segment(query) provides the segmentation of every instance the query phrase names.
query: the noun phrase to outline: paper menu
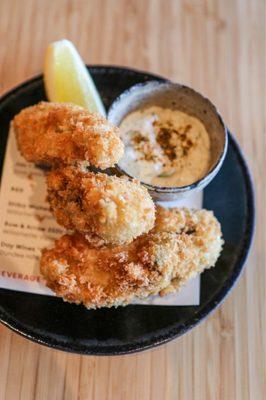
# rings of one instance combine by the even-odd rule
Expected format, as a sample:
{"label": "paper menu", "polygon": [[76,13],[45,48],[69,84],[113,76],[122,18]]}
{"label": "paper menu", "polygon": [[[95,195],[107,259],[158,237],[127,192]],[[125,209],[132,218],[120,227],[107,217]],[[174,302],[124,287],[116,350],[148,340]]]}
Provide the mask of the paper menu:
{"label": "paper menu", "polygon": [[[45,177],[43,171],[24,160],[18,152],[14,134],[11,129],[9,134],[2,177],[0,195],[0,208],[1,212],[0,227],[0,287],[15,290],[40,294],[54,295],[43,283],[39,271],[39,260],[41,248],[52,246],[54,240],[65,232],[55,221],[49,210],[49,205],[45,202],[46,192]],[[147,300],[138,302],[142,304],[165,305],[199,305],[200,285],[200,278],[198,277],[189,282],[179,293],[163,297],[155,296]],[[200,208],[202,204],[202,193],[198,193],[179,203],[168,203],[167,206],[186,206]]]}

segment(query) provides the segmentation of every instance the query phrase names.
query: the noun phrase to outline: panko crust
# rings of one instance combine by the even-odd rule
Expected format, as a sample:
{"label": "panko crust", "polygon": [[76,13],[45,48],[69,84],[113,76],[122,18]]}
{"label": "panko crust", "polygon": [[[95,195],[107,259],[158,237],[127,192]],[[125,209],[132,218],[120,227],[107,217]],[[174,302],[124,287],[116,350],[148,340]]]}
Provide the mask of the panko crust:
{"label": "panko crust", "polygon": [[55,247],[50,250],[44,249],[41,260],[41,272],[46,280],[47,286],[66,301],[84,305],[90,309],[123,305],[128,304],[137,298],[144,298],[153,293],[157,293],[170,282],[175,263],[176,245],[174,235],[165,233],[159,234],[144,235],[128,245],[109,248],[96,249],[89,244],[83,235],[76,233],[72,235],[65,235],[56,241]]}
{"label": "panko crust", "polygon": [[43,251],[41,262],[41,272],[46,280],[46,284],[58,295],[71,302],[78,304],[82,303],[88,308],[110,307],[129,304],[134,300],[156,294],[164,295],[178,290],[192,277],[215,264],[222,248],[223,243],[220,226],[212,212],[204,210],[190,210],[185,208],[168,210],[158,207],[155,228],[147,234],[137,238],[131,244],[114,247],[104,247],[97,249],[87,242],[85,236],[80,234],[66,235],[60,238],[53,249]]}
{"label": "panko crust", "polygon": [[124,146],[119,136],[118,128],[114,127],[103,117],[98,114],[92,113],[81,107],[68,103],[39,102],[39,104],[23,109],[13,120],[12,126],[16,136],[18,147],[22,155],[27,161],[39,164],[44,164],[52,166],[65,164],[69,165],[79,161],[85,161],[89,164],[98,168],[103,169],[114,166],[123,155],[124,150]]}
{"label": "panko crust", "polygon": [[102,173],[95,174],[90,172],[84,172],[77,168],[71,167],[63,167],[50,172],[47,177],[48,199],[51,210],[59,224],[70,230],[75,230],[86,235],[87,240],[94,244],[102,245],[105,244],[118,245],[131,242],[135,238],[147,232],[153,228],[155,220],[155,206],[146,188],[141,185],[136,181],[132,181],[125,177],[108,176]]}
{"label": "panko crust", "polygon": [[186,208],[181,208],[165,209],[159,206],[157,209],[157,217],[155,226],[152,232],[166,232],[176,234],[178,242],[178,262],[174,268],[172,280],[170,285],[161,291],[162,296],[177,290],[189,281],[188,280],[207,269],[214,266],[220,254],[224,242],[222,238],[221,226],[212,211],[208,211],[203,209],[199,210],[193,210]]}

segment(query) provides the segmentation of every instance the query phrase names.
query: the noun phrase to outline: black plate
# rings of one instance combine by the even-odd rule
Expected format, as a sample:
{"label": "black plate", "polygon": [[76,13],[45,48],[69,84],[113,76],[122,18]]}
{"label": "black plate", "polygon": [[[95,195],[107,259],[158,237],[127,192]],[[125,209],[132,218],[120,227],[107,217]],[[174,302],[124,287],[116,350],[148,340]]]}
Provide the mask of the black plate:
{"label": "black plate", "polygon": [[[225,297],[236,281],[243,267],[251,242],[254,220],[254,203],[252,185],[248,168],[237,144],[229,133],[229,148],[223,167],[217,176],[204,191],[204,208],[212,209],[221,223],[225,242],[224,248],[215,268],[209,270],[203,273],[201,279],[201,297],[199,306],[154,306],[132,305],[115,309],[103,309],[89,312],[82,306],[71,305],[58,298],[0,289],[0,318],[3,323],[15,331],[32,340],[58,349],[85,354],[111,355],[136,352],[162,344],[185,333],[206,317]],[[10,119],[23,108],[45,99],[42,76],[39,76],[23,84],[6,94],[0,101],[0,131],[1,143],[0,163],[1,171]],[[123,91],[136,83],[161,78],[150,74],[123,68],[99,66],[92,66],[90,70],[107,109],[115,98]]]}

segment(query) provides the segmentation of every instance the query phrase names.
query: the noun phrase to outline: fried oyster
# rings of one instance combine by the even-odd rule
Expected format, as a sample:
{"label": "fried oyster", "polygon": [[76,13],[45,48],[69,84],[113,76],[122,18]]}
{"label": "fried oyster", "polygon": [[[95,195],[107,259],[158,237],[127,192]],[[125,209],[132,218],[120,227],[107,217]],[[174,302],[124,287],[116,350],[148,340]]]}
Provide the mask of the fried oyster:
{"label": "fried oyster", "polygon": [[203,210],[173,209],[168,210],[158,207],[155,227],[151,232],[139,237],[129,244],[115,247],[104,247],[97,249],[87,242],[85,236],[81,234],[65,235],[56,241],[55,248],[48,250],[44,250],[41,260],[41,272],[45,279],[48,286],[59,296],[63,297],[64,300],[78,304],[82,303],[88,308],[110,307],[129,304],[134,300],[158,293],[162,295],[178,290],[193,276],[214,265],[221,251],[223,242],[219,223],[210,211]]}
{"label": "fried oyster", "polygon": [[41,102],[38,104],[24,109],[13,118],[12,126],[14,130],[17,141],[18,147],[22,155],[27,161],[52,166],[65,164],[69,165],[79,161],[86,162],[90,165],[103,169],[114,166],[123,155],[124,150],[124,146],[119,136],[118,129],[112,125],[103,117],[98,114],[89,112],[88,110],[70,103],[59,103]]}
{"label": "fried oyster", "polygon": [[137,237],[147,232],[153,228],[155,220],[155,206],[146,188],[140,185],[138,181],[132,181],[125,177],[108,176],[102,173],[95,174],[90,172],[86,172],[74,167],[64,167],[54,170],[48,174],[47,179],[48,196],[47,197],[51,209],[58,223],[68,229],[77,231],[86,235],[86,239],[95,245],[100,245],[107,244],[118,245],[130,242]]}

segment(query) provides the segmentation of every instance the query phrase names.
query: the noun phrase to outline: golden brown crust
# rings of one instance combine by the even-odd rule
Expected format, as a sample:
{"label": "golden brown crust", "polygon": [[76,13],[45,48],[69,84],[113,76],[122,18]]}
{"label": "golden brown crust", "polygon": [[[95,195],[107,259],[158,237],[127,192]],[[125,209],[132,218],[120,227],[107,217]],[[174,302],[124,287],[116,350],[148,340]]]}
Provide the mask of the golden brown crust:
{"label": "golden brown crust", "polygon": [[41,260],[41,272],[45,278],[48,286],[59,296],[63,297],[67,301],[78,304],[82,303],[88,308],[108,307],[128,304],[138,297],[144,298],[151,293],[156,293],[170,282],[175,261],[176,245],[174,234],[162,234],[144,235],[128,245],[110,248],[96,249],[90,246],[83,235],[75,233],[71,236],[65,235],[56,241],[55,249],[44,250]]}
{"label": "golden brown crust", "polygon": [[77,234],[64,236],[57,241],[55,247],[50,250],[44,250],[41,261],[41,272],[46,280],[47,284],[57,295],[62,297],[67,301],[84,304],[88,308],[108,307],[128,304],[138,298],[142,298],[159,292],[163,295],[178,290],[193,276],[214,265],[220,253],[223,241],[221,237],[220,225],[211,212],[204,210],[172,209],[167,211],[158,206],[156,224],[153,230],[149,233],[137,238],[131,244],[111,248],[105,247],[96,249],[88,243],[83,235]]}
{"label": "golden brown crust", "polygon": [[203,210],[191,210],[187,208],[183,208],[165,209],[159,206],[157,209],[157,217],[155,226],[152,232],[158,232],[162,231],[175,234],[177,235],[179,250],[178,255],[179,259],[174,270],[171,284],[160,292],[161,296],[177,290],[186,283],[191,278],[209,268],[214,266],[222,249],[223,243],[221,227],[214,215],[212,211]]}
{"label": "golden brown crust", "polygon": [[19,149],[22,155],[27,161],[54,166],[54,165],[71,164],[77,161],[86,161],[91,165],[103,169],[114,166],[123,155],[124,147],[122,142],[119,137],[118,128],[114,127],[104,118],[81,107],[67,103],[56,103],[40,102],[39,104],[23,109],[14,119],[12,124],[14,129]]}
{"label": "golden brown crust", "polygon": [[50,172],[47,177],[48,196],[47,197],[52,211],[59,224],[70,230],[75,230],[85,234],[87,239],[93,243],[117,245],[130,242],[135,238],[140,235],[147,232],[153,228],[155,219],[155,206],[146,188],[142,186],[136,181],[131,181],[125,177],[119,178],[115,176],[111,176],[101,173],[96,174],[88,172],[86,173],[77,168],[71,167],[63,167]]}

